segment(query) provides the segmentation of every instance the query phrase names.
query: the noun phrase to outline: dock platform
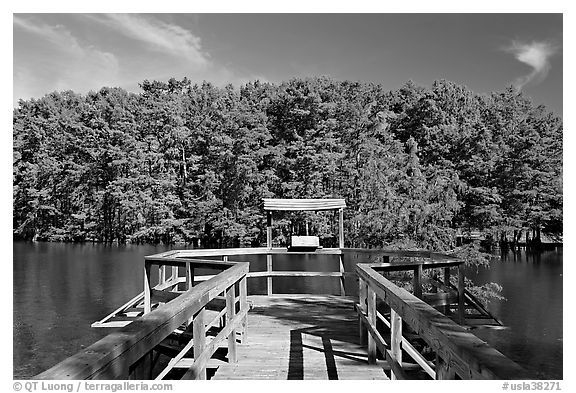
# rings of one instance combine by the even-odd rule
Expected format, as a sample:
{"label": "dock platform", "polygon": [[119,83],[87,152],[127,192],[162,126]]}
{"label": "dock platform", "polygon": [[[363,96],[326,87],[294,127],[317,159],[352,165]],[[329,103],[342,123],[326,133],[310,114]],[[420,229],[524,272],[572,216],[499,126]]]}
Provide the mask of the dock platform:
{"label": "dock platform", "polygon": [[354,301],[352,297],[304,295],[274,295],[272,296],[249,296],[247,300],[253,304],[248,317],[248,336],[244,344],[239,344],[237,350],[238,362],[220,365],[212,379],[218,380],[258,380],[262,379],[283,380],[383,380],[388,378],[384,372],[382,362],[369,365],[366,345],[361,345],[358,330],[358,319],[354,306]]}

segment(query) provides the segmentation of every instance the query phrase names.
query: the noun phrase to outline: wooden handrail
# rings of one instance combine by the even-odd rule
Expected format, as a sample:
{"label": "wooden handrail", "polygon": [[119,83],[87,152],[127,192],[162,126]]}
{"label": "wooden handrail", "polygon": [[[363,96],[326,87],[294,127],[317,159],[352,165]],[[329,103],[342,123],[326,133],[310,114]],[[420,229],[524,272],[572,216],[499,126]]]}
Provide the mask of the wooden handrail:
{"label": "wooden handrail", "polygon": [[[454,378],[456,374],[463,379],[529,379],[529,374],[520,366],[486,343],[420,299],[403,289],[398,287],[374,270],[371,264],[357,264],[356,271],[360,280],[360,294],[359,311],[362,321],[367,325],[369,333],[369,356],[375,356],[375,345],[387,347],[386,343],[378,343],[382,339],[377,334],[375,313],[370,311],[376,308],[376,297],[385,302],[396,316],[409,325],[430,347],[437,354],[436,379]],[[396,350],[388,351],[387,358],[391,363],[393,372],[402,365],[398,360],[398,344]],[[391,341],[397,343],[401,341],[401,337],[392,336]],[[363,290],[361,286],[366,286],[367,290]]]}
{"label": "wooden handrail", "polygon": [[[248,273],[247,277],[250,278],[262,277],[267,279],[267,295],[273,295],[272,277],[334,277],[340,279],[340,294],[345,295],[344,282],[344,277],[349,276],[355,276],[354,272],[345,272],[341,257],[343,252],[340,248],[323,248],[311,251],[290,251],[286,248],[273,248],[261,247],[259,248],[239,248],[207,249],[177,250],[166,253],[162,253],[145,257],[146,265],[173,266],[185,266],[188,261],[202,261],[208,264],[212,263],[224,266],[229,265],[234,262],[227,261],[229,257],[251,255],[266,255],[266,270],[253,272]],[[273,270],[273,255],[335,255],[340,256],[339,261],[339,269],[336,271],[283,271]],[[198,258],[219,257],[223,259],[222,261],[204,260]],[[151,288],[149,272],[146,270],[146,286]],[[200,281],[212,276],[196,276],[195,280]],[[147,313],[152,305],[151,304],[147,303],[145,308]],[[150,299],[150,294],[145,294],[145,300]]]}
{"label": "wooden handrail", "polygon": [[322,248],[312,251],[288,251],[288,249],[284,247],[276,247],[272,248],[262,247],[258,247],[254,248],[233,248],[211,249],[176,250],[171,252],[170,257],[172,258],[167,258],[163,253],[144,257],[148,260],[157,259],[165,260],[170,259],[192,258],[211,257],[237,256],[250,255],[266,255],[287,254],[292,255],[315,254],[331,254],[340,255],[342,252],[340,248]]}
{"label": "wooden handrail", "polygon": [[[340,279],[340,293],[345,295],[344,277],[355,275],[355,273],[344,271],[342,256],[353,254],[359,255],[361,259],[359,262],[367,262],[375,257],[384,256],[386,262],[372,265],[374,269],[383,270],[415,270],[417,274],[415,284],[419,278],[418,270],[434,268],[459,266],[465,261],[443,254],[422,250],[413,251],[409,250],[366,249],[350,248],[326,248],[309,251],[290,251],[286,248],[277,248],[258,247],[252,248],[195,249],[189,250],[175,250],[145,257],[146,263],[167,266],[185,266],[187,261],[200,261],[200,258],[211,257],[219,257],[225,259],[221,261],[201,260],[208,264],[212,263],[213,267],[219,264],[224,267],[230,264],[227,258],[235,256],[267,255],[266,270],[248,273],[248,278],[266,277],[267,295],[273,294],[272,277],[335,277]],[[279,271],[273,269],[273,255],[339,255],[339,270],[327,272],[309,271]],[[416,258],[427,259],[423,261],[415,261],[389,262],[389,257]],[[200,281],[211,277],[196,276],[196,280]]]}
{"label": "wooden handrail", "polygon": [[[120,332],[112,333],[87,348],[68,358],[46,371],[35,377],[39,379],[128,379],[130,369],[136,365],[169,335],[182,325],[190,321],[194,316],[201,315],[206,305],[221,293],[228,290],[236,284],[242,282],[245,278],[249,268],[249,263],[245,262],[231,264],[223,271],[211,279],[203,282],[189,289],[168,303],[136,319]],[[246,312],[246,300],[241,300],[240,305],[245,305],[233,322],[238,325]],[[199,365],[197,371],[201,374],[203,365]],[[207,261],[200,261],[199,265],[205,265]],[[243,296],[247,295],[244,289]],[[232,329],[232,325],[226,327]]]}

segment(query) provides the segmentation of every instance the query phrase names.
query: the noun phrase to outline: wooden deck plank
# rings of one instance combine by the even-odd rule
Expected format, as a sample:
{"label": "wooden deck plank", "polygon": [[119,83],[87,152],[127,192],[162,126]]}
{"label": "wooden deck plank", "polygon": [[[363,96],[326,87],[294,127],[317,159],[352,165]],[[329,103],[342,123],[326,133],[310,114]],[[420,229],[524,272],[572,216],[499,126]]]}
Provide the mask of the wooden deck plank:
{"label": "wooden deck plank", "polygon": [[293,379],[318,380],[341,379],[365,380],[380,379],[388,379],[384,372],[382,361],[374,365],[368,365],[366,348],[359,341],[356,316],[352,298],[337,296],[318,296],[314,295],[294,296],[274,295],[270,297],[264,296],[249,296],[254,305],[248,316],[248,343],[238,344],[238,362],[234,364],[224,364],[219,367],[212,379],[223,380],[249,379],[253,380],[266,379],[278,380]]}

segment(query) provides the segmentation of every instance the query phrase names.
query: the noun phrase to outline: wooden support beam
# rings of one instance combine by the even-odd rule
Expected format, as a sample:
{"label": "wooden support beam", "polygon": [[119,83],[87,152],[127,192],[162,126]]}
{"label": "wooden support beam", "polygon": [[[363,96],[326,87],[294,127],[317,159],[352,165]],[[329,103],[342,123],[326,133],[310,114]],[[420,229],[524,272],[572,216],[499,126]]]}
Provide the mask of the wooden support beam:
{"label": "wooden support beam", "polygon": [[[359,278],[359,304],[361,312],[366,313],[367,311],[367,285],[365,281]],[[366,341],[366,334],[367,332],[365,328],[361,318],[359,318],[359,331],[360,341],[363,345]]]}
{"label": "wooden support beam", "polygon": [[[390,319],[391,329],[391,356],[394,361],[401,365],[402,363],[402,351],[401,347],[402,339],[402,318],[398,315],[394,309],[391,309]],[[394,380],[398,379],[393,370],[391,373],[391,379]]]}
{"label": "wooden support beam", "polygon": [[166,265],[159,265],[158,268],[158,284],[164,284],[166,280]]}
{"label": "wooden support beam", "polygon": [[436,272],[434,272],[431,279],[428,281],[431,285],[431,293],[436,293],[438,292],[438,288],[435,284],[439,281],[438,276]]}
{"label": "wooden support beam", "polygon": [[344,248],[344,225],[343,212],[343,208],[341,208],[338,210],[339,216],[339,247],[340,249]]}
{"label": "wooden support beam", "polygon": [[194,277],[195,275],[194,268],[191,264],[191,262],[186,262],[186,290],[187,290],[191,289],[194,285]]}
{"label": "wooden support beam", "polygon": [[[272,248],[272,214],[269,210],[267,213],[267,247],[270,251]],[[268,296],[272,295],[273,291],[272,284],[272,277],[267,277],[267,294]],[[272,272],[272,255],[267,253],[267,272]]]}
{"label": "wooden support beam", "polygon": [[270,249],[272,248],[272,214],[271,212],[267,212],[267,248]]}
{"label": "wooden support beam", "polygon": [[231,330],[236,328],[239,323],[246,315],[247,310],[244,310],[237,314],[230,324],[220,331],[217,336],[204,346],[204,350],[199,356],[194,355],[193,367],[190,368],[182,378],[183,380],[190,379],[199,379],[199,370],[205,370],[211,358],[215,351],[220,345],[220,343],[230,335]]}
{"label": "wooden support beam", "polygon": [[172,290],[178,290],[178,277],[179,279],[178,267],[176,266],[171,266],[171,276],[170,280],[173,281],[177,282],[176,283],[172,288]]}
{"label": "wooden support beam", "polygon": [[447,286],[445,287],[450,287],[450,267],[445,267],[444,269],[443,267],[444,273],[444,284]]}
{"label": "wooden support beam", "polygon": [[[450,267],[445,267],[444,270],[444,285],[448,288],[450,288]],[[445,315],[449,315],[450,313],[450,305],[448,304],[444,306],[444,313]]]}
{"label": "wooden support beam", "polygon": [[[372,288],[368,286],[367,291],[367,314],[369,323],[376,331],[376,294]],[[374,339],[370,333],[368,336],[368,360],[369,364],[375,364],[377,359],[376,347],[376,343]]]}
{"label": "wooden support beam", "polygon": [[150,279],[151,271],[151,265],[147,263],[145,263],[144,272],[144,314],[151,312],[151,277]]}
{"label": "wooden support beam", "polygon": [[[412,345],[408,340],[408,339],[403,336],[401,337],[402,343],[402,348],[407,354],[413,358],[420,367],[434,379],[435,379],[435,373],[431,366],[434,364],[425,359]],[[381,321],[390,329],[391,325],[389,321],[381,314],[377,311],[377,318]],[[404,375],[402,375],[402,378],[398,378],[398,375],[395,376],[399,379],[409,379]]]}
{"label": "wooden support beam", "polygon": [[[227,289],[226,294],[226,326],[230,325],[236,314],[235,303],[236,299],[235,290],[235,283]],[[232,329],[228,337],[228,359],[230,363],[237,363],[236,331],[235,329]]]}
{"label": "wooden support beam", "polygon": [[[204,322],[204,309],[201,309],[193,318],[193,329],[194,351],[194,358],[196,359],[203,353],[206,341],[205,329]],[[206,371],[205,367],[201,367],[197,370],[196,379],[205,380],[206,378]]]}
{"label": "wooden support beam", "polygon": [[[267,295],[269,296],[273,294],[272,277],[270,274],[267,278]],[[271,273],[273,269],[272,262],[272,255],[268,253],[267,258],[267,273]]]}
{"label": "wooden support beam", "polygon": [[345,288],[344,269],[343,260],[343,256],[341,255],[339,255],[339,270],[341,274],[340,279],[340,295],[342,296],[346,296]]}
{"label": "wooden support beam", "polygon": [[[246,310],[248,309],[247,296],[247,278],[245,275],[240,281],[239,285],[240,303],[240,311]],[[246,345],[247,341],[247,314],[242,321],[241,326],[241,343]]]}
{"label": "wooden support beam", "polygon": [[403,380],[408,379],[404,372],[402,368],[402,364],[397,363],[392,357],[391,351],[387,349],[388,345],[381,335],[376,329],[376,327],[371,324],[366,316],[358,309],[358,314],[362,322],[366,324],[368,332],[368,337],[373,337],[376,346],[385,357],[386,362],[387,361],[390,368],[393,372],[397,379]]}
{"label": "wooden support beam", "polygon": [[465,324],[465,294],[464,265],[459,265],[458,268],[458,320],[460,324]]}
{"label": "wooden support beam", "polygon": [[423,272],[421,263],[420,265],[419,263],[414,269],[413,286],[414,295],[418,298],[422,298],[422,272]]}

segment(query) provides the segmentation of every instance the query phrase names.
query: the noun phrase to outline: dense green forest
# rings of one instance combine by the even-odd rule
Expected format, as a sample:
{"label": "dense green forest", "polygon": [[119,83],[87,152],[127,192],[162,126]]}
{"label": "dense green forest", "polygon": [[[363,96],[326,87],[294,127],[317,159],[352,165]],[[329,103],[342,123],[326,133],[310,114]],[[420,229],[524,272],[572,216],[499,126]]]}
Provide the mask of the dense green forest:
{"label": "dense green forest", "polygon": [[[220,88],[209,83],[193,84],[188,80],[144,81],[138,95],[119,88],[106,88],[83,95],[68,91],[51,93],[40,99],[21,100],[13,115],[13,229],[15,238],[68,241],[193,243],[213,247],[263,245],[266,235],[262,198],[346,198],[345,219],[346,246],[409,246],[438,250],[454,249],[456,232],[479,231],[489,234],[496,240],[538,240],[541,233],[562,234],[562,120],[512,87],[489,95],[479,95],[460,85],[441,80],[426,88],[409,82],[396,91],[386,91],[381,85],[319,78],[295,79],[279,84],[256,82]],[[335,218],[329,213],[300,213],[281,216],[274,236],[279,244],[305,221],[327,246],[335,243]]]}

